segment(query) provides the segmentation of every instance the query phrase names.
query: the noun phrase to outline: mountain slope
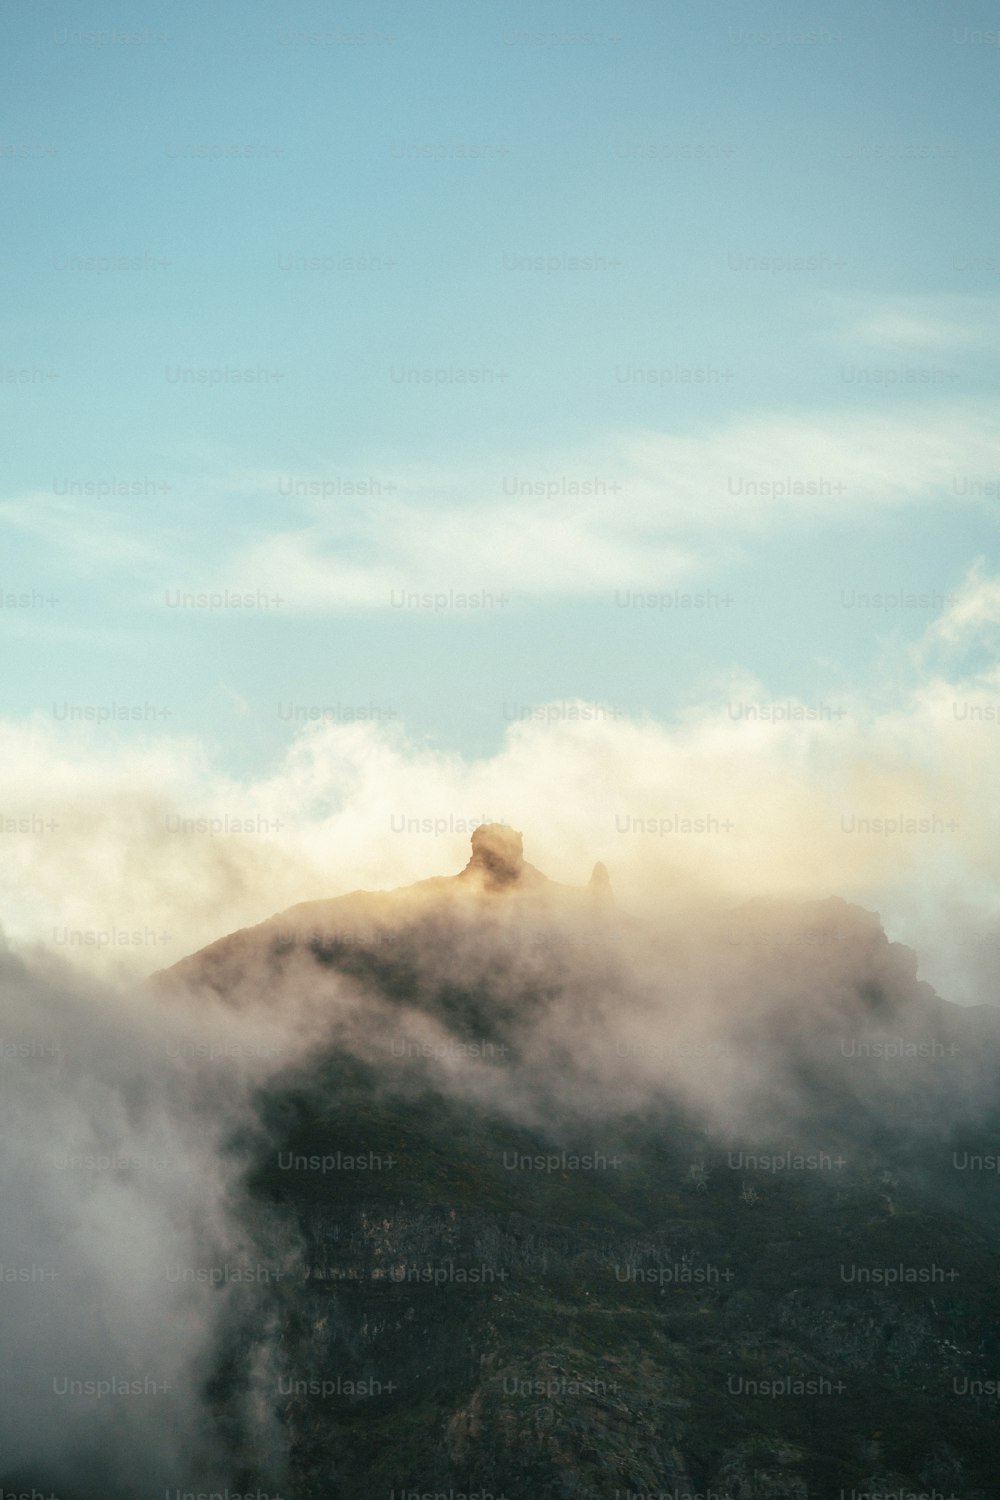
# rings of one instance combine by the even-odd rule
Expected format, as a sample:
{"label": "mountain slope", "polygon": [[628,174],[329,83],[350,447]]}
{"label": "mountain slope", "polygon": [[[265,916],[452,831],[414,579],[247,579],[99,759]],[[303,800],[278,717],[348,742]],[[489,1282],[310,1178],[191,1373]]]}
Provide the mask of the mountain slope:
{"label": "mountain slope", "polygon": [[491,826],[478,831],[467,870],[401,890],[308,903],[202,950],[155,980],[163,1004],[183,989],[211,1004],[289,1014],[313,1039],[260,1093],[258,1120],[244,1140],[248,1230],[279,1250],[283,1274],[266,1288],[267,1318],[247,1320],[220,1355],[215,1395],[221,1422],[251,1369],[284,1434],[271,1453],[256,1452],[253,1432],[231,1432],[234,1487],[282,1471],[295,1500],[416,1492],[544,1497],[711,1494],[745,1500],[935,1491],[980,1500],[994,1493],[995,1398],[986,1384],[997,1376],[997,1174],[968,1164],[997,1150],[998,1015],[953,1008],[917,979],[914,956],[887,939],[875,915],[837,900],[797,905],[761,902],[650,928],[616,911],[603,872],[582,890],[557,886],[523,862],[519,835]]}

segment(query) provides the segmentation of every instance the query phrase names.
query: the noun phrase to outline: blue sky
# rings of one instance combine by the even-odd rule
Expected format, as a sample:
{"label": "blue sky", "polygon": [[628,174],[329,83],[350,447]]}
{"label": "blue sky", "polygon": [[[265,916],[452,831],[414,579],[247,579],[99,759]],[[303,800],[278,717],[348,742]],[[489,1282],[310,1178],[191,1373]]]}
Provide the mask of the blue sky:
{"label": "blue sky", "polygon": [[[10,212],[3,232],[5,469],[3,589],[37,588],[60,603],[5,613],[7,711],[17,718],[66,702],[154,702],[226,764],[262,764],[284,743],[279,702],[390,708],[415,733],[476,754],[503,737],[503,704],[578,695],[670,719],[718,673],[748,667],[776,694],[825,695],[873,670],[888,636],[919,636],[927,611],[878,618],[842,607],[840,588],[952,590],[995,542],[995,505],[955,491],[1000,473],[992,404],[1000,310],[995,91],[1000,60],[990,7],[921,0],[871,5],[433,4],[340,8],[214,2],[201,7],[7,6],[1,171]],[[638,616],[614,595],[682,586],[732,594],[726,610]],[[167,609],[166,592],[230,589],[282,599],[265,613]],[[393,591],[511,594],[508,605],[426,612],[394,606]],[[850,490],[757,507],[739,486],[788,479],[838,485]],[[726,457],[699,499],[696,472],[676,497],[675,444]],[[933,431],[943,462],[922,480],[904,462],[910,434]],[[505,490],[592,480],[597,497],[505,495]],[[853,473],[852,421],[864,425],[867,461]],[[342,493],[365,479],[376,495]]]}

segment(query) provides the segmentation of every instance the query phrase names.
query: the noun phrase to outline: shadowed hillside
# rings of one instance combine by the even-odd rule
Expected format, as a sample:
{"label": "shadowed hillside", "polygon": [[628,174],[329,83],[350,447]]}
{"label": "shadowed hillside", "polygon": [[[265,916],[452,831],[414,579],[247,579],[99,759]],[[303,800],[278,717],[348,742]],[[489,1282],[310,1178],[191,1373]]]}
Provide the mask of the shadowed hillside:
{"label": "shadowed hillside", "polygon": [[802,904],[759,902],[647,926],[617,910],[603,866],[586,887],[557,886],[523,860],[520,835],[497,824],[478,829],[465,870],[400,890],[310,902],[215,943],[155,978],[157,1005],[228,1016],[249,1029],[265,1016],[288,1041],[226,1148],[239,1167],[241,1220],[258,1275],[229,1298],[204,1388],[207,1416],[232,1490],[272,1486],[296,1500],[435,1494],[521,1497],[728,1496],[732,1500],[805,1500],[912,1491],[987,1500],[994,1482],[998,1199],[996,1083],[1000,1047],[996,1013],[952,1007],[918,979],[913,954],[888,940],[875,915],[836,899]]}

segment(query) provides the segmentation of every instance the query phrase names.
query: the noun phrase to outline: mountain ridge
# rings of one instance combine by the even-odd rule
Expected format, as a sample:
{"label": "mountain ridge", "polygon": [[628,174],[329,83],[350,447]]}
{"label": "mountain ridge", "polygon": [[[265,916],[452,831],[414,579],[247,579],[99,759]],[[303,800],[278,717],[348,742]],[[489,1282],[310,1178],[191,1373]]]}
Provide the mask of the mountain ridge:
{"label": "mountain ridge", "polygon": [[[963,1012],[919,979],[916,955],[887,937],[878,915],[835,896],[807,902],[762,899],[649,923],[617,909],[599,865],[588,886],[559,886],[524,861],[520,834],[487,825],[462,871],[397,889],[306,902],[214,943],[156,977],[161,997],[186,989],[214,1003],[325,1017],[325,1040],[264,1088],[246,1183],[253,1212],[291,1238],[302,1273],[271,1298],[286,1394],[277,1405],[295,1500],[346,1500],[381,1492],[502,1493],[514,1500],[605,1500],[613,1494],[715,1495],[724,1500],[836,1500],[844,1494],[953,1492],[968,1500],[990,1497],[993,1427],[989,1406],[953,1394],[1000,1367],[991,1244],[1000,1230],[1000,1208],[986,1173],[957,1169],[1000,1134],[1000,1011]],[[231,1382],[254,1355],[250,1329],[230,1362]],[[346,1369],[361,1386],[334,1385]]]}

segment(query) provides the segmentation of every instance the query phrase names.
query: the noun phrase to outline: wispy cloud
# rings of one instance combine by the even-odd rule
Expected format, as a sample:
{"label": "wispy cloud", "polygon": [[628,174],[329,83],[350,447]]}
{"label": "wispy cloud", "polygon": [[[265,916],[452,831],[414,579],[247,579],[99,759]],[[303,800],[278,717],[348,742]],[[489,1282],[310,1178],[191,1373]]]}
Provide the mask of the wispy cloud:
{"label": "wispy cloud", "polygon": [[66,554],[81,572],[108,568],[153,567],[160,553],[154,536],[143,537],[141,521],[114,513],[91,501],[81,503],[73,499],[60,498],[44,491],[23,494],[0,503],[0,523],[32,537],[53,552]]}
{"label": "wispy cloud", "polygon": [[1000,352],[1000,297],[990,296],[917,294],[845,298],[834,304],[838,320],[837,341],[847,345],[871,349],[948,354]]}
{"label": "wispy cloud", "polygon": [[198,499],[175,497],[168,517],[35,493],[0,502],[0,518],[71,567],[130,578],[136,599],[160,606],[164,589],[264,591],[283,600],[283,615],[387,610],[395,596],[446,591],[553,600],[592,600],[617,589],[657,589],[685,585],[737,561],[750,542],[784,527],[917,506],[981,504],[982,484],[1000,474],[1000,421],[993,406],[981,402],[897,404],[875,411],[760,412],[691,432],[636,430],[605,434],[581,449],[479,458],[460,469],[338,458],[322,469],[279,475],[267,470],[209,477],[195,486]]}
{"label": "wispy cloud", "polygon": [[943,613],[927,632],[926,641],[931,644],[938,643],[958,647],[980,640],[986,635],[993,639],[1000,625],[1000,573],[989,571],[986,559],[980,558],[973,564],[960,588]]}
{"label": "wispy cloud", "polygon": [[[872,413],[759,414],[690,436],[646,431],[611,436],[583,451],[484,466],[443,480],[435,495],[425,473],[419,476],[420,497],[410,501],[406,474],[399,475],[400,496],[365,501],[288,502],[299,507],[299,523],[267,531],[213,568],[210,586],[278,590],[294,612],[387,608],[393,593],[488,589],[551,598],[588,598],[616,589],[674,586],[730,560],[749,536],[792,519],[852,515],[862,509],[945,503],[954,508],[956,476],[1000,473],[1000,423],[989,407],[939,407]],[[300,490],[323,485],[322,474],[300,477]]]}

